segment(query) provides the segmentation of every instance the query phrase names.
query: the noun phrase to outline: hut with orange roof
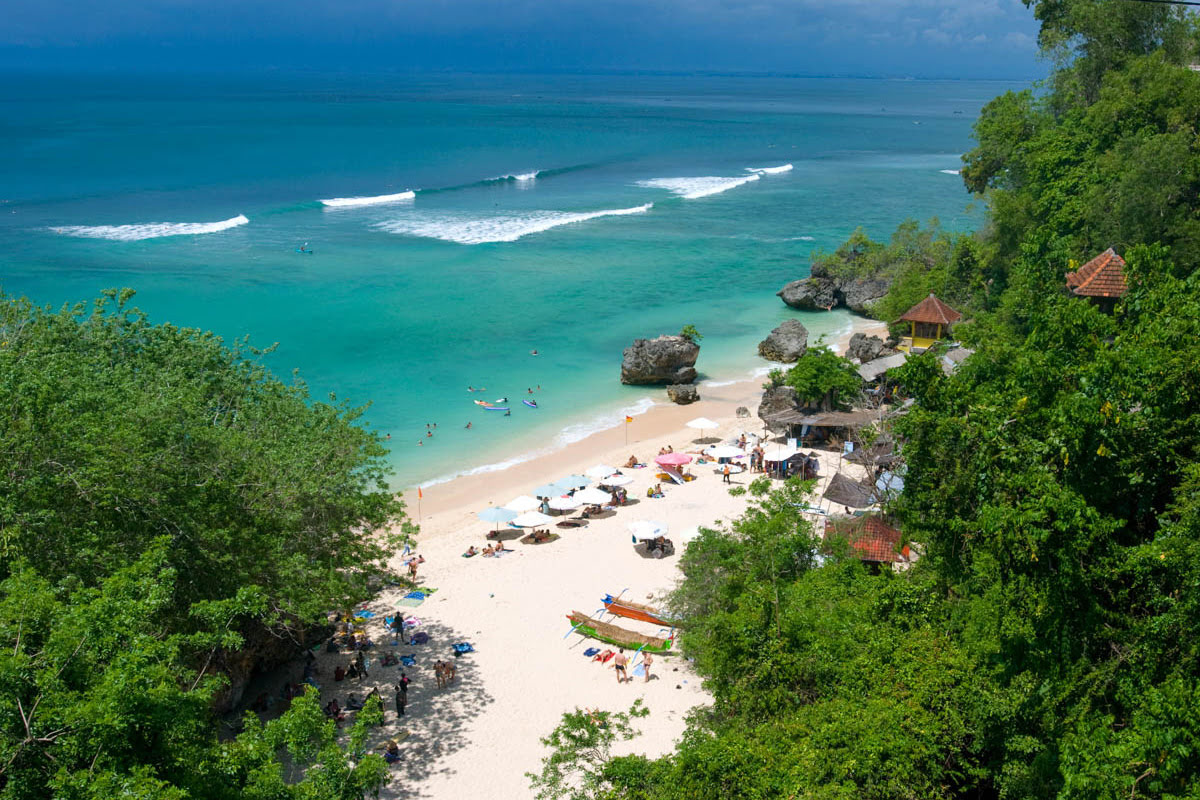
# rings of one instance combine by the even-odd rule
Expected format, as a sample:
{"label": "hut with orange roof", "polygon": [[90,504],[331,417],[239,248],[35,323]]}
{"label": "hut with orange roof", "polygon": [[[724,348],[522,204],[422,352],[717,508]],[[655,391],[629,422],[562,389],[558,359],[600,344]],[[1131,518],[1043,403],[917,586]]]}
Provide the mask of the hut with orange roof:
{"label": "hut with orange roof", "polygon": [[962,314],[949,306],[931,293],[928,297],[908,310],[898,321],[910,323],[910,335],[901,339],[899,349],[907,352],[922,351],[930,347],[948,331],[951,325],[962,318]]}
{"label": "hut with orange roof", "polygon": [[1118,299],[1129,291],[1124,272],[1125,262],[1111,247],[1077,269],[1065,273],[1066,286],[1071,295],[1088,298],[1105,310],[1110,311]]}

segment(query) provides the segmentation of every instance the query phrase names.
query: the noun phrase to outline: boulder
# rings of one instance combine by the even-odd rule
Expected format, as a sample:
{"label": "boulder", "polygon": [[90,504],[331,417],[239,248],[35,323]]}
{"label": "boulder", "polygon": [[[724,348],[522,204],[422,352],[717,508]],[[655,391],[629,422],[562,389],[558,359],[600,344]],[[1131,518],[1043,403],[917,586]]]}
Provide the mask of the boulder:
{"label": "boulder", "polygon": [[736,410],[736,418],[749,418],[751,414],[748,408],[744,406],[739,406]]}
{"label": "boulder", "polygon": [[789,306],[797,309],[810,311],[819,310],[827,310],[836,304],[835,291],[837,287],[835,282],[831,279],[822,277],[814,277],[790,282],[776,294]]}
{"label": "boulder", "polygon": [[798,320],[790,319],[780,324],[758,346],[758,353],[769,360],[789,363],[795,362],[807,351],[808,331]]}
{"label": "boulder", "polygon": [[674,403],[682,405],[690,404],[699,400],[698,390],[694,384],[675,384],[667,386],[667,394],[669,399]]}
{"label": "boulder", "polygon": [[624,350],[620,382],[631,385],[662,384],[685,384],[693,382],[698,374],[694,368],[699,352],[699,345],[684,336],[660,336],[655,339],[638,339],[628,348]]}
{"label": "boulder", "polygon": [[868,337],[860,332],[854,334],[849,342],[846,354],[848,358],[855,359],[864,364],[882,355],[886,344],[877,336]]}
{"label": "boulder", "polygon": [[758,416],[766,423],[770,417],[781,412],[795,410],[798,405],[798,397],[795,389],[787,386],[777,386],[767,389],[764,393],[758,411]]}
{"label": "boulder", "polygon": [[842,305],[859,314],[868,315],[873,304],[887,294],[891,285],[891,279],[883,278],[844,281],[839,286],[835,294]]}

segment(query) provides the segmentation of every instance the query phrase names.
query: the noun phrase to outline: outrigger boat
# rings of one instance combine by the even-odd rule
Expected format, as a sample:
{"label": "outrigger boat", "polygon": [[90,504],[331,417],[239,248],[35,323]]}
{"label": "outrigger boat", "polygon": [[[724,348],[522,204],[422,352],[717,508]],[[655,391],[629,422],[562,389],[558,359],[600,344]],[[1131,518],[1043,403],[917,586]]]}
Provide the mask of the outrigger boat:
{"label": "outrigger boat", "polygon": [[572,630],[588,637],[620,647],[627,647],[653,653],[665,653],[671,650],[673,642],[673,632],[670,638],[664,638],[648,636],[596,620],[581,612],[575,611],[568,616],[573,626]]}
{"label": "outrigger boat", "polygon": [[653,607],[621,599],[610,594],[606,594],[603,600],[604,605],[609,613],[623,617],[670,627],[674,624],[662,618],[661,611]]}

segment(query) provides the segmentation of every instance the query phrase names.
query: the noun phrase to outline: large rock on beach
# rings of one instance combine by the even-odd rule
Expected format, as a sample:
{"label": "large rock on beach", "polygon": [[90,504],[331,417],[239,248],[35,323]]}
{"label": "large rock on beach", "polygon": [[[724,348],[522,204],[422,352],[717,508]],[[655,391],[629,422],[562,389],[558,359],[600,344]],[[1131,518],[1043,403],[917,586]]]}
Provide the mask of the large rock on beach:
{"label": "large rock on beach", "polygon": [[667,394],[669,399],[676,404],[684,405],[694,403],[700,399],[697,388],[694,384],[676,384],[667,386]]}
{"label": "large rock on beach", "polygon": [[890,278],[880,277],[861,279],[837,279],[814,272],[813,276],[786,284],[777,294],[788,306],[802,310],[827,310],[837,307],[845,307],[859,314],[869,315],[871,306],[887,294],[892,282]]}
{"label": "large rock on beach", "polygon": [[808,331],[798,320],[789,319],[777,326],[758,346],[758,353],[769,360],[787,363],[796,362],[807,351]]}
{"label": "large rock on beach", "polygon": [[697,376],[695,365],[700,349],[698,344],[683,336],[660,336],[655,339],[637,339],[630,347],[625,349],[621,372],[621,383],[632,385],[665,384],[691,384]]}
{"label": "large rock on beach", "polygon": [[885,352],[885,343],[879,336],[867,336],[859,331],[858,333],[853,334],[848,344],[846,356],[851,359],[855,359],[864,364],[881,356],[890,354]]}
{"label": "large rock on beach", "polygon": [[787,386],[776,386],[765,390],[758,409],[758,417],[770,426],[769,419],[780,412],[797,410],[799,399],[795,389]]}

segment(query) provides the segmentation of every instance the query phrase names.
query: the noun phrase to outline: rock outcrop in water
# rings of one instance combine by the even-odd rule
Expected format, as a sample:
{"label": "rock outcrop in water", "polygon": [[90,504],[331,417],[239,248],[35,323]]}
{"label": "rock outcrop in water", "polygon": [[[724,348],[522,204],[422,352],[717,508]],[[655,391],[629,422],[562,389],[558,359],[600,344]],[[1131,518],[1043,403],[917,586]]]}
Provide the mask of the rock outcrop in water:
{"label": "rock outcrop in water", "polygon": [[758,346],[758,353],[769,360],[787,363],[794,363],[807,351],[808,331],[798,320],[789,319],[777,326]]}
{"label": "rock outcrop in water", "polygon": [[814,264],[809,278],[793,281],[784,286],[777,294],[789,306],[802,310],[826,310],[837,307],[845,307],[857,313],[868,315],[872,304],[886,295],[892,283],[892,278],[881,276],[839,279],[829,276],[821,264]]}
{"label": "rock outcrop in water", "polygon": [[700,349],[699,345],[684,336],[664,336],[653,339],[637,339],[630,347],[625,349],[621,372],[621,383],[632,385],[665,384],[691,384],[697,376],[695,365]]}

